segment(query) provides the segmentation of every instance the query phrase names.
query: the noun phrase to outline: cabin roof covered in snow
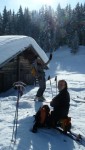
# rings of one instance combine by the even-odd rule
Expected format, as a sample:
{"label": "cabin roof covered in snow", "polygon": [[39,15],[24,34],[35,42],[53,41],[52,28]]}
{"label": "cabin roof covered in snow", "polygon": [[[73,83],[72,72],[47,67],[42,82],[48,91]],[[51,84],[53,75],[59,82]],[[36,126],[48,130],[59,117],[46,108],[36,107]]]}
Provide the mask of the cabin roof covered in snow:
{"label": "cabin roof covered in snow", "polygon": [[34,47],[33,48],[37,55],[41,58],[44,63],[48,61],[48,57],[47,56],[43,50],[41,48],[36,42],[33,38],[26,36],[12,35],[14,36],[10,35],[12,36],[0,36],[0,67],[2,67],[8,62],[14,58],[19,54],[26,50],[26,48],[30,47]]}

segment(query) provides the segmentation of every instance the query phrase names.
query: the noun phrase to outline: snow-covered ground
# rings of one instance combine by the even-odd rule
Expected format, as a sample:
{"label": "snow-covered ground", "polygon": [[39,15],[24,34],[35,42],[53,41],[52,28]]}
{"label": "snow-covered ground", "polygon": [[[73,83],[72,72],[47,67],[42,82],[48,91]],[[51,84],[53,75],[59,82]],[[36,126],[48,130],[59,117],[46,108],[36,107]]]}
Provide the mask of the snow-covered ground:
{"label": "snow-covered ground", "polygon": [[79,133],[85,136],[85,47],[81,46],[79,52],[75,55],[74,55],[70,53],[70,49],[65,46],[66,47],[60,47],[57,51],[53,53],[53,58],[50,64],[50,69],[46,71],[46,79],[50,74],[52,86],[52,90],[51,92],[50,81],[46,82],[47,87],[45,91],[44,95],[46,99],[46,102],[34,102],[33,99],[35,95],[38,88],[38,87],[31,86],[27,86],[24,92],[24,94],[19,101],[18,123],[17,136],[16,140],[16,144],[14,145],[11,143],[14,119],[15,112],[16,108],[17,95],[17,91],[13,89],[13,88],[5,93],[0,94],[0,150],[31,150],[85,150],[85,147],[81,145],[67,137],[59,133],[53,129],[40,129],[39,128],[38,133],[34,134],[29,130],[32,128],[34,119],[33,116],[37,110],[44,104],[48,104],[49,106],[49,102],[52,98],[52,93],[53,91],[53,96],[55,96],[57,91],[58,94],[58,89],[56,92],[56,87],[55,76],[57,76],[57,80],[64,79],[67,81],[68,85],[68,90],[70,94],[71,98],[70,105],[70,109],[69,116],[71,116],[72,120],[72,129],[75,133]]}

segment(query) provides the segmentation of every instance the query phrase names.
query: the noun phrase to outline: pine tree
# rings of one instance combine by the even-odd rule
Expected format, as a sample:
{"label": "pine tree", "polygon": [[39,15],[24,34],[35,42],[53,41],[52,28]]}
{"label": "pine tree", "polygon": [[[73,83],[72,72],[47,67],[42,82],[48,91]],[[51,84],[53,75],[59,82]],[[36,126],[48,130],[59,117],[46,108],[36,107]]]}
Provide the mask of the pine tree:
{"label": "pine tree", "polygon": [[79,44],[79,39],[77,31],[75,31],[74,36],[72,42],[71,49],[72,47],[71,53],[77,54],[76,53],[78,52]]}
{"label": "pine tree", "polygon": [[17,32],[16,30],[18,29],[16,29],[17,23],[17,17],[14,11],[13,12],[11,16],[11,33],[10,34],[14,35],[15,34],[16,36]]}
{"label": "pine tree", "polygon": [[24,17],[22,8],[21,5],[17,14],[17,25],[16,30],[17,28],[17,34],[22,35],[24,34]]}
{"label": "pine tree", "polygon": [[2,16],[0,12],[0,35],[2,35]]}
{"label": "pine tree", "polygon": [[31,14],[29,10],[27,9],[29,8],[25,8],[24,13],[24,34],[30,36],[31,36]]}
{"label": "pine tree", "polygon": [[6,7],[5,7],[3,11],[2,22],[2,34],[5,35],[6,33],[7,26],[8,22],[8,13]]}
{"label": "pine tree", "polygon": [[5,32],[8,36],[9,35],[11,34],[11,26],[12,20],[11,22],[12,17],[11,10],[7,12],[7,20],[8,18],[5,30]]}

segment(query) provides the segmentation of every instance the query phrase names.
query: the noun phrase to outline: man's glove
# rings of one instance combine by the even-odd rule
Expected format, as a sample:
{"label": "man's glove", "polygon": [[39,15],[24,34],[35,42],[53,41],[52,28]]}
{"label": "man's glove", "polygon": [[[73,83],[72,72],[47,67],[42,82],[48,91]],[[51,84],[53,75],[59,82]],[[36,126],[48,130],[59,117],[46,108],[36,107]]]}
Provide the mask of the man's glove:
{"label": "man's glove", "polygon": [[53,59],[52,58],[52,54],[50,54],[49,60]]}
{"label": "man's glove", "polygon": [[50,74],[48,77],[48,80],[50,80]]}

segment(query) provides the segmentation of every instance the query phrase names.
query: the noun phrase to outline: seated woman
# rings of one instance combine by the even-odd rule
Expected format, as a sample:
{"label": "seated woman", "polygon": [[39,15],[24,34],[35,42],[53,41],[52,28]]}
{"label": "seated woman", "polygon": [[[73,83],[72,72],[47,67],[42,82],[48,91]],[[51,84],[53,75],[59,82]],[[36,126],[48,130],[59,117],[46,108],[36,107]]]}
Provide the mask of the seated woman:
{"label": "seated woman", "polygon": [[53,108],[53,111],[50,112],[50,109],[48,105],[43,105],[38,111],[35,116],[35,122],[32,129],[32,133],[33,131],[34,133],[38,131],[36,130],[41,127],[47,127],[51,128],[52,127],[56,127],[57,123],[61,120],[59,119],[63,119],[67,118],[69,110],[70,102],[70,96],[68,91],[67,90],[67,82],[64,80],[60,80],[58,83],[59,94],[53,98],[51,102],[50,101],[50,106],[54,107]]}
{"label": "seated woman", "polygon": [[70,97],[69,93],[67,89],[67,82],[64,80],[60,80],[58,83],[59,94],[53,98],[51,102],[50,101],[50,106],[54,107],[53,108],[53,111],[51,113],[51,119],[55,121],[56,124],[61,118],[66,118],[68,115],[70,104]]}

